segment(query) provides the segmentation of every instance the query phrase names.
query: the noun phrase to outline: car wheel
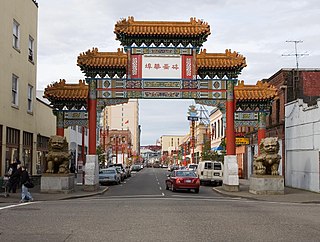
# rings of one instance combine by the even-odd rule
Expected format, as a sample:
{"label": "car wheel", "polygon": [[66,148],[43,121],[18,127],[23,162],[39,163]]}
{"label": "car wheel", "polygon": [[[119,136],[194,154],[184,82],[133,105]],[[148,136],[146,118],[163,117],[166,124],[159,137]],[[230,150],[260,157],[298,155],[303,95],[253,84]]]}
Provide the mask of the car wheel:
{"label": "car wheel", "polygon": [[196,188],[195,191],[195,193],[199,193],[199,188]]}
{"label": "car wheel", "polygon": [[118,186],[121,182],[121,180],[119,178],[117,181]]}

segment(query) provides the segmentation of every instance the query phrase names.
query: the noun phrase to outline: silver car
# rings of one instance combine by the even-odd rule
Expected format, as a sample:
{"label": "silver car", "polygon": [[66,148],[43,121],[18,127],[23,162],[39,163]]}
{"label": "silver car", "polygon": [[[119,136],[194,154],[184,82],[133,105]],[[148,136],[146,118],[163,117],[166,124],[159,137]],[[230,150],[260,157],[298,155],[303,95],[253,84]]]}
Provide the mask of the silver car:
{"label": "silver car", "polygon": [[99,172],[99,182],[101,185],[111,183],[116,184],[120,184],[121,182],[121,176],[120,171],[119,173],[115,167],[108,167],[110,168],[102,169]]}

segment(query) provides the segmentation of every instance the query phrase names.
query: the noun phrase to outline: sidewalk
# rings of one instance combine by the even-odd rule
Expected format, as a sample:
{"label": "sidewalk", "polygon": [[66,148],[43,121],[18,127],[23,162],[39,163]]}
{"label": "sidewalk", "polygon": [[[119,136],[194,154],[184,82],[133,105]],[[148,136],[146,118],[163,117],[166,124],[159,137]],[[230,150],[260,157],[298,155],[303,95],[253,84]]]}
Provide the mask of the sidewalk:
{"label": "sidewalk", "polygon": [[[31,192],[31,193],[34,199],[34,201],[50,201],[59,200],[74,199],[78,198],[94,196],[102,194],[108,190],[108,187],[104,186],[100,186],[98,191],[91,192],[85,191],[83,191],[82,185],[75,185],[75,191],[67,194],[63,193],[41,193],[40,190],[40,186],[38,185],[33,188],[28,190]],[[9,197],[4,197],[4,193],[0,193],[0,203],[19,203],[21,199],[21,189],[17,189],[17,193],[9,193]]]}
{"label": "sidewalk", "polygon": [[[249,193],[249,180],[240,179],[240,192],[228,192],[223,190],[221,186],[219,187],[213,187],[213,190],[223,195],[227,196],[244,198],[253,200],[257,200],[273,202],[296,203],[307,203],[320,204],[320,193],[317,193],[299,189],[285,187],[285,195],[257,195]],[[36,186],[30,190],[31,193],[35,201],[50,201],[59,200],[74,199],[78,198],[94,196],[104,194],[109,188],[101,185],[98,191],[92,192],[83,191],[82,185],[75,185],[75,191],[71,193],[67,194],[59,193],[58,194],[42,193],[40,191],[40,186]],[[4,197],[2,192],[0,195],[0,203],[19,203],[21,194],[21,190],[19,188],[16,193],[10,193],[8,197]]]}
{"label": "sidewalk", "polygon": [[283,195],[257,195],[249,193],[249,180],[241,179],[239,180],[240,186],[240,191],[238,192],[228,192],[224,190],[221,186],[219,187],[213,187],[213,190],[221,194],[228,196],[246,198],[246,199],[266,201],[273,202],[296,203],[309,203],[320,204],[320,193],[312,192],[300,189],[293,188],[287,187],[284,188],[285,194]]}

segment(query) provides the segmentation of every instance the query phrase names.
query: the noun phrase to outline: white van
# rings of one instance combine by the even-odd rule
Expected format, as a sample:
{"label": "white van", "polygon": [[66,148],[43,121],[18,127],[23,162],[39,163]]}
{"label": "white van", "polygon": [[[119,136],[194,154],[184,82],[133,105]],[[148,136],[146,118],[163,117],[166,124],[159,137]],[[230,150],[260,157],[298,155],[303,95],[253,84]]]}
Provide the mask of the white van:
{"label": "white van", "polygon": [[198,166],[198,164],[194,164],[190,163],[192,164],[188,164],[187,168],[188,170],[192,170],[196,171]]}
{"label": "white van", "polygon": [[201,183],[204,184],[204,183],[209,184],[222,185],[223,179],[223,166],[222,162],[214,161],[200,161],[198,165],[198,167],[196,171]]}

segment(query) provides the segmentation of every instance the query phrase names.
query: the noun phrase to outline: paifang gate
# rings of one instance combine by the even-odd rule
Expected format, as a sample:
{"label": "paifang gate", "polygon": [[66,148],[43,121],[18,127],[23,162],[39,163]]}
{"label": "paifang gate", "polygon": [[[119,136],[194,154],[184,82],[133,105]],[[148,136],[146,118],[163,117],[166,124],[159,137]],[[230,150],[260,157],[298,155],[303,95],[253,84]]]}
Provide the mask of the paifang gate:
{"label": "paifang gate", "polygon": [[114,52],[99,52],[97,48],[84,52],[78,56],[77,64],[85,75],[88,86],[89,146],[89,155],[96,155],[96,136],[97,106],[110,105],[127,102],[129,98],[142,99],[193,99],[198,103],[219,107],[226,115],[226,125],[227,155],[235,155],[234,113],[235,109],[234,87],[238,82],[237,78],[246,64],[245,58],[237,53],[227,49],[224,53],[210,53],[200,49],[210,34],[210,26],[205,22],[191,18],[189,22],[141,21],[135,21],[133,17],[116,22],[114,33],[125,49]]}

